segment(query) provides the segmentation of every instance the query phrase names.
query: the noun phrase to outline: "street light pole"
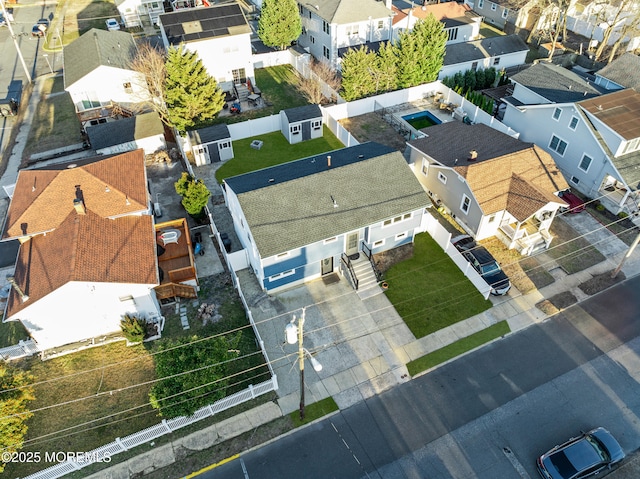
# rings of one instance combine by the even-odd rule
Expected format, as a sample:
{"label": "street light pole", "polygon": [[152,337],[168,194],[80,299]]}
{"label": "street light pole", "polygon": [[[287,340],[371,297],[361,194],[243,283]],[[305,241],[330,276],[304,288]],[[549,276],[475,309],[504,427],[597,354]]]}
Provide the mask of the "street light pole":
{"label": "street light pole", "polygon": [[24,59],[18,43],[17,39],[10,21],[9,21],[7,13],[5,9],[4,1],[0,0],[0,7],[2,11],[4,17],[11,37],[12,37],[19,59],[24,70],[25,75],[29,83],[33,82],[30,74]]}

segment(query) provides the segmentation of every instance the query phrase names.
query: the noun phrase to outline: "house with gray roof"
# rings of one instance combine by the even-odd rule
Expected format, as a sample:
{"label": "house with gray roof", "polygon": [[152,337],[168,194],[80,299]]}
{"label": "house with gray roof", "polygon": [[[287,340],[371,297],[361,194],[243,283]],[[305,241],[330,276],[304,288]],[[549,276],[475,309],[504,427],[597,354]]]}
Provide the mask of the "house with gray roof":
{"label": "house with gray roof", "polygon": [[556,195],[561,191],[567,189],[568,185],[551,156],[541,148],[508,135],[483,124],[468,125],[462,122],[448,122],[423,129],[427,136],[407,142],[406,154],[417,178],[429,194],[431,199],[437,206],[445,209],[466,232],[478,240],[496,236],[510,249],[515,249],[523,255],[529,255],[549,247],[552,239],[549,229],[558,210],[567,205]]}
{"label": "house with gray roof", "polygon": [[303,105],[303,106],[286,109],[280,111],[281,131],[290,144],[299,143],[299,142],[322,137],[323,135],[323,118],[321,108],[317,105]]}
{"label": "house with gray roof", "polygon": [[197,166],[228,160],[234,157],[231,134],[226,124],[215,125],[187,132],[188,141]]}
{"label": "house with gray roof", "polygon": [[465,3],[471,6],[473,10],[483,17],[485,22],[495,26],[501,30],[509,34],[515,33],[528,34],[534,27],[539,14],[538,9],[538,5],[535,0],[524,1],[520,0],[465,0]]}
{"label": "house with gray roof", "polygon": [[234,90],[234,85],[246,84],[248,80],[255,85],[251,43],[251,28],[239,4],[235,2],[231,2],[205,7],[180,9],[170,13],[160,14],[158,24],[165,48],[183,46],[189,51],[197,53],[210,76],[214,78],[223,91],[230,92]]}
{"label": "house with gray roof", "polygon": [[468,70],[484,69],[493,67],[497,70],[508,68],[524,64],[529,49],[525,42],[517,35],[506,35],[480,39],[468,42],[448,44],[446,47],[443,65],[438,77],[440,79],[452,76],[459,72],[464,72]]}
{"label": "house with gray roof", "polygon": [[595,83],[600,86],[608,90],[618,90],[626,88],[633,88],[640,91],[640,56],[627,52],[622,55],[595,73]]}
{"label": "house with gray roof", "polygon": [[157,151],[166,150],[166,140],[164,134],[164,126],[157,112],[148,112],[139,115],[99,124],[87,129],[87,133],[90,145],[97,153],[106,155],[131,151],[141,148],[145,154],[151,154]]}
{"label": "house with gray roof", "polygon": [[302,33],[298,39],[298,44],[311,54],[316,60],[326,62],[335,68],[339,68],[339,50],[343,51],[347,47],[355,47],[361,45],[374,45],[382,41],[391,40],[393,28],[392,24],[393,14],[391,7],[391,0],[380,1],[376,0],[326,0],[314,2],[298,0],[298,4],[302,25]]}
{"label": "house with gray roof", "polygon": [[350,261],[412,242],[415,234],[422,231],[430,201],[400,152],[384,145],[369,142],[225,179],[224,184],[226,202],[233,218],[234,228],[245,251],[250,265],[264,290],[273,291],[334,273]]}
{"label": "house with gray roof", "polygon": [[121,114],[127,115],[139,105],[149,101],[150,97],[143,75],[133,70],[131,64],[137,53],[135,41],[131,34],[123,31],[109,31],[93,28],[64,48],[64,66],[63,70],[64,88],[69,94],[75,107],[79,119],[83,126],[97,123],[102,120]]}

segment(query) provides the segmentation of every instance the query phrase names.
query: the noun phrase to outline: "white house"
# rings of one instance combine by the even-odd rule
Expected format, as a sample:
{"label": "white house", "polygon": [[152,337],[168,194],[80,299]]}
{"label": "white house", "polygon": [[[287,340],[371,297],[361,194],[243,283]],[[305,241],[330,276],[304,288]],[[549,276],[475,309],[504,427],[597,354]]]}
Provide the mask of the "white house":
{"label": "white house", "polygon": [[423,223],[430,201],[408,166],[401,153],[387,146],[369,142],[225,179],[223,189],[236,233],[246,252],[252,269],[265,290],[272,291],[333,273],[352,261],[361,260],[367,255],[388,250],[412,242],[415,234],[424,230]]}
{"label": "white house", "polygon": [[159,284],[156,234],[150,210],[146,173],[142,149],[101,160],[92,159],[38,169],[20,171],[3,230],[2,240],[18,238],[21,244],[3,321],[20,321],[42,350],[78,342],[90,344],[104,336],[119,332],[122,314],[131,313],[150,319],[160,316],[160,308],[153,289]]}
{"label": "white house", "polygon": [[514,248],[522,254],[527,255],[549,247],[552,239],[549,229],[558,209],[567,205],[555,195],[560,191],[567,189],[568,185],[549,154],[533,144],[523,142],[483,124],[466,125],[462,122],[456,121],[428,127],[428,136],[409,141],[407,145],[407,156],[416,176],[437,206],[445,208],[466,231],[478,240],[498,236],[509,249]]}
{"label": "white house", "polygon": [[166,140],[164,134],[164,126],[157,112],[148,112],[133,117],[125,118],[97,125],[87,129],[90,146],[100,155],[106,155],[141,149],[147,154],[151,154],[157,151],[167,149]]}
{"label": "white house", "polygon": [[182,45],[189,51],[196,52],[210,75],[214,78],[223,91],[232,92],[235,86],[245,84],[249,81],[255,85],[254,71],[250,36],[251,29],[239,4],[232,2],[209,7],[186,9],[160,15],[159,24],[163,41],[166,48]]}
{"label": "white house", "polygon": [[64,67],[63,71],[64,87],[69,94],[82,124],[96,124],[100,121],[119,114],[129,115],[139,105],[149,101],[150,97],[144,76],[130,68],[137,51],[136,43],[131,34],[123,31],[109,31],[93,28],[64,48]]}
{"label": "white house", "polygon": [[622,211],[632,213],[638,209],[640,177],[640,95],[635,89],[625,89],[603,94],[594,86],[585,82],[568,70],[554,72],[558,67],[540,64],[511,77],[515,84],[513,96],[504,99],[507,106],[503,122],[520,133],[521,140],[532,142],[549,152],[571,186],[591,198],[598,198],[606,208],[616,214]]}
{"label": "white house", "polygon": [[234,157],[231,134],[226,124],[219,124],[187,132],[190,146],[192,152],[197,166],[208,164],[215,162],[225,161]]}
{"label": "white house", "polygon": [[473,11],[470,6],[463,3],[451,2],[443,2],[445,3],[426,4],[409,8],[400,9],[394,5],[392,7],[394,13],[393,24],[393,38],[397,39],[400,33],[412,29],[417,21],[426,19],[430,15],[432,15],[438,20],[443,23],[444,29],[448,36],[447,45],[454,43],[460,43],[478,39],[482,17]]}
{"label": "white house", "polygon": [[625,53],[595,73],[595,84],[607,90],[618,90],[626,88],[633,88],[640,92],[640,56],[630,53]]}
{"label": "white house", "polygon": [[485,22],[495,26],[509,34],[518,33],[522,30],[529,32],[534,28],[538,18],[539,10],[538,4],[534,1],[504,0],[465,0],[465,3],[471,6],[475,12],[483,17]]}
{"label": "white house", "polygon": [[162,0],[114,0],[123,23],[128,28],[142,26],[145,24],[149,24],[153,25],[157,24],[159,15],[164,13],[164,6]]}
{"label": "white house", "polygon": [[306,105],[298,107],[280,110],[281,131],[290,144],[292,144],[311,139],[319,138],[323,136],[323,126],[322,111],[318,105]]}
{"label": "white house", "polygon": [[360,45],[372,45],[391,39],[393,13],[391,9],[391,0],[380,1],[374,0],[325,0],[321,2],[314,3],[298,0],[298,5],[302,23],[302,33],[298,39],[298,44],[310,53],[317,60],[327,62],[334,67],[339,67],[339,60],[341,53],[352,47]]}
{"label": "white house", "polygon": [[443,66],[438,76],[439,79],[452,76],[459,72],[464,72],[468,70],[484,69],[492,67],[499,70],[525,64],[529,48],[519,35],[509,35],[492,37],[461,43],[454,43],[446,46],[445,55]]}

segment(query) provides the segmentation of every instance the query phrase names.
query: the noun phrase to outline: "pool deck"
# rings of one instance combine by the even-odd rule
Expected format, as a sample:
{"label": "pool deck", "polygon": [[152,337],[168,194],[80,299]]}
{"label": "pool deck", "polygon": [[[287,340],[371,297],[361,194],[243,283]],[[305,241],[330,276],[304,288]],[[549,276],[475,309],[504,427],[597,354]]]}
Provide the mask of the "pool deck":
{"label": "pool deck", "polygon": [[396,127],[400,133],[408,137],[407,140],[427,136],[423,131],[417,130],[401,117],[427,110],[432,115],[443,123],[454,121],[461,121],[455,119],[452,111],[448,111],[440,108],[440,103],[436,102],[431,98],[427,98],[401,104],[386,111],[385,117],[387,121]]}

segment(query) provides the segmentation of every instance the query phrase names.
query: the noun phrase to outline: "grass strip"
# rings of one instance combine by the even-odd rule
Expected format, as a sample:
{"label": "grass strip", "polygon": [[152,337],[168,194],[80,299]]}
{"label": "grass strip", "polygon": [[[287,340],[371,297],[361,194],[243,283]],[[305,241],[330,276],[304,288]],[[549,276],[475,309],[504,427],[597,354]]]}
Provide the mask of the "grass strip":
{"label": "grass strip", "polygon": [[412,376],[436,366],[493,340],[510,332],[510,329],[506,321],[501,321],[487,328],[459,340],[444,347],[410,362],[407,365],[409,373]]}
{"label": "grass strip", "polygon": [[335,411],[340,410],[331,396],[312,404],[305,406],[305,419],[301,421],[299,411],[295,411],[289,414],[289,416],[296,428],[314,421]]}

